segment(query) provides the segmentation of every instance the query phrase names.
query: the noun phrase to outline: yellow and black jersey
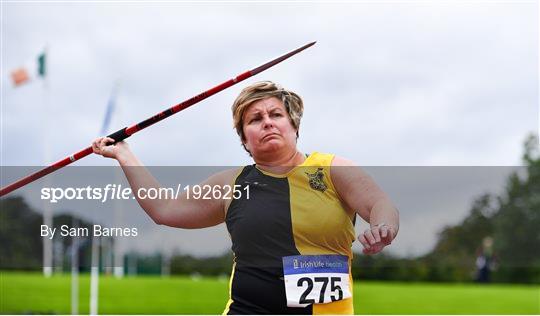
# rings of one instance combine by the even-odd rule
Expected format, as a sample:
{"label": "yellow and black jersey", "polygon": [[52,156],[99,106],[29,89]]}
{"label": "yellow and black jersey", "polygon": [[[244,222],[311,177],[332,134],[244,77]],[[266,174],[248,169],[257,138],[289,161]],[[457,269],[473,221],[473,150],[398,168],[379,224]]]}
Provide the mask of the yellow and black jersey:
{"label": "yellow and black jersey", "polygon": [[[306,307],[287,307],[287,303],[284,284],[283,257],[297,255],[346,255],[349,260],[349,268],[352,257],[351,245],[355,238],[353,219],[347,213],[330,178],[330,165],[334,156],[330,154],[311,153],[302,164],[283,175],[272,174],[259,169],[254,165],[244,167],[235,180],[235,184],[244,187],[249,186],[249,196],[243,194],[240,199],[234,199],[228,208],[225,221],[232,240],[232,250],[234,254],[234,262],[230,285],[230,297],[223,314],[353,314],[352,298],[325,304],[313,304]],[[350,282],[350,290],[352,293],[352,276]]]}

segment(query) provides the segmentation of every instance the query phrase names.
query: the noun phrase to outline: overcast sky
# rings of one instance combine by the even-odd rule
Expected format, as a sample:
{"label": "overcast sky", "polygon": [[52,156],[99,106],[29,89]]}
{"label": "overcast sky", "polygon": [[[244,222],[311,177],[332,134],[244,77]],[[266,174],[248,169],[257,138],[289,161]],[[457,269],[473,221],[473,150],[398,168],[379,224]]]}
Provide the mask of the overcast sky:
{"label": "overcast sky", "polygon": [[[538,131],[538,5],[536,1],[506,2],[394,1],[388,2],[328,3],[203,3],[2,3],[1,166],[42,165],[64,157],[87,146],[98,133],[102,123],[106,104],[115,81],[120,81],[116,110],[111,122],[111,131],[133,124],[239,74],[311,41],[318,41],[315,46],[259,75],[218,94],[128,139],[133,150],[145,164],[157,166],[233,166],[253,163],[242,148],[232,126],[230,106],[238,92],[249,83],[261,80],[274,80],[304,97],[305,111],[300,130],[299,149],[304,152],[323,151],[346,157],[363,166],[513,166],[521,164],[522,144],[527,134]],[[428,220],[422,212],[400,208],[405,222],[422,222],[426,229],[425,235],[412,237],[400,248],[416,254],[427,250],[437,231],[447,223],[456,222],[466,214],[467,206],[450,213],[432,213]],[[46,44],[49,57],[47,87],[39,80],[14,89],[9,78],[10,71],[36,58]],[[91,155],[75,164],[89,166],[112,166],[114,161]],[[469,193],[468,200],[490,188],[502,187],[504,175]]]}

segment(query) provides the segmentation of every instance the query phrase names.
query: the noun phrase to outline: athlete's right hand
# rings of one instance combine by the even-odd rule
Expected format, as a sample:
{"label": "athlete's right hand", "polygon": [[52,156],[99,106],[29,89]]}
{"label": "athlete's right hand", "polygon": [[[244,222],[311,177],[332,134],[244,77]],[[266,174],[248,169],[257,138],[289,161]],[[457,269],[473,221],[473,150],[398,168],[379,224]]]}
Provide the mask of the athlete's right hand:
{"label": "athlete's right hand", "polygon": [[94,153],[101,155],[108,158],[112,158],[118,160],[121,154],[129,150],[128,144],[123,141],[117,143],[113,145],[108,145],[108,143],[114,142],[114,139],[107,137],[99,137],[92,142],[92,148]]}

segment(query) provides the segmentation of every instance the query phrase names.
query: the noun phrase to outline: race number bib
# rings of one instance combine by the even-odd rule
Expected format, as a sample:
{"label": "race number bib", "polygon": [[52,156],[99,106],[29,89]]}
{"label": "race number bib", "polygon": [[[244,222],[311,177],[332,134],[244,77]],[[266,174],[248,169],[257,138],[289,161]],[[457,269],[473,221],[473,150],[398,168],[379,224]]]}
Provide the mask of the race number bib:
{"label": "race number bib", "polygon": [[351,297],[349,286],[349,276],[348,257],[341,255],[301,255],[293,256],[283,257],[283,264],[285,287],[288,307],[305,307],[311,304],[321,304],[333,302]]}

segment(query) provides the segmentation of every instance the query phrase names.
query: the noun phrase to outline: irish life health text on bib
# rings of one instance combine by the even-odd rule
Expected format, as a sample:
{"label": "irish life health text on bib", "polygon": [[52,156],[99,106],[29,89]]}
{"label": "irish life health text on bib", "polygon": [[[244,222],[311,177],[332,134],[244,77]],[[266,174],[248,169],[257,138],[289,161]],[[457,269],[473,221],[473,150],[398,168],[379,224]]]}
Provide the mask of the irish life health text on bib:
{"label": "irish life health text on bib", "polygon": [[349,276],[348,257],[343,255],[299,255],[293,256],[283,257],[283,266],[285,287],[288,307],[303,307],[313,304],[321,304],[328,303],[352,297],[349,287]]}

